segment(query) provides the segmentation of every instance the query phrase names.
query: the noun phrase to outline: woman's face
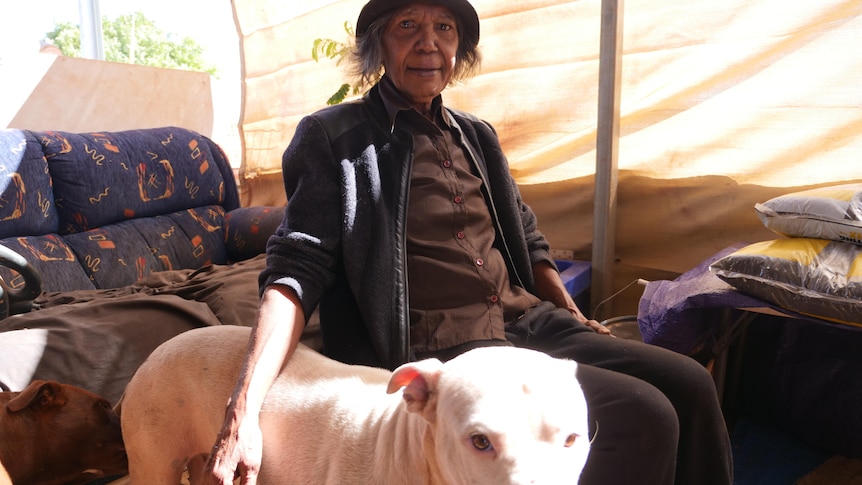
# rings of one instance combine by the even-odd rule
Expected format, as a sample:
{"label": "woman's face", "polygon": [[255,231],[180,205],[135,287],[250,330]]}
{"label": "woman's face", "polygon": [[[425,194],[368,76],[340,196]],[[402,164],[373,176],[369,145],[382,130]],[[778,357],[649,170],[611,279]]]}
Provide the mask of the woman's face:
{"label": "woman's face", "polygon": [[455,14],[445,6],[416,3],[397,10],[387,25],[382,35],[383,53],[383,62],[386,74],[392,81],[398,90],[407,98],[416,109],[423,113],[428,112],[432,100],[443,91],[452,78],[459,38]]}

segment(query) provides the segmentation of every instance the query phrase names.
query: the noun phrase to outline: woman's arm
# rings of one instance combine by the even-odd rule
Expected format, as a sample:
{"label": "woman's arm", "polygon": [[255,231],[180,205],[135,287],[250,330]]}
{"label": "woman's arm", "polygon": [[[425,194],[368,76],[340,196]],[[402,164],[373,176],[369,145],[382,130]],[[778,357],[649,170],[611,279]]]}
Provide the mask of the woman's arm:
{"label": "woman's arm", "polygon": [[233,394],[228,404],[223,425],[207,464],[205,475],[217,485],[230,485],[234,483],[234,475],[237,470],[244,476],[243,483],[247,485],[255,485],[262,458],[262,435],[259,425],[259,414],[266,395],[284,363],[291,357],[299,342],[305,322],[303,310],[293,290],[286,286],[274,285],[266,288],[263,294],[257,320],[253,328],[245,360]]}
{"label": "woman's arm", "polygon": [[580,310],[565,287],[559,273],[549,262],[543,261],[539,261],[532,265],[535,282],[535,287],[536,295],[543,300],[554,303],[559,308],[563,308],[569,310],[577,320],[583,323],[592,329],[597,333],[611,335],[610,330],[595,320],[588,319]]}

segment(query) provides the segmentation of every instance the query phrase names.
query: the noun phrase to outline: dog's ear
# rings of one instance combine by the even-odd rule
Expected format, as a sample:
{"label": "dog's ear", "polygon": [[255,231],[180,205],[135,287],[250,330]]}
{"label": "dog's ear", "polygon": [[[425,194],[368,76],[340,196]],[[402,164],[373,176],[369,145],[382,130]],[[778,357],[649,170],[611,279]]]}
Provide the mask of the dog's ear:
{"label": "dog's ear", "polygon": [[399,367],[393,372],[386,391],[391,394],[404,387],[403,398],[407,404],[408,412],[419,412],[424,410],[431,400],[433,392],[436,387],[443,366],[442,362],[436,359],[428,359],[406,364]]}
{"label": "dog's ear", "polygon": [[62,406],[65,402],[64,394],[60,384],[52,381],[35,380],[15,397],[7,403],[7,409],[11,412],[17,412],[37,404],[44,407],[55,406]]}

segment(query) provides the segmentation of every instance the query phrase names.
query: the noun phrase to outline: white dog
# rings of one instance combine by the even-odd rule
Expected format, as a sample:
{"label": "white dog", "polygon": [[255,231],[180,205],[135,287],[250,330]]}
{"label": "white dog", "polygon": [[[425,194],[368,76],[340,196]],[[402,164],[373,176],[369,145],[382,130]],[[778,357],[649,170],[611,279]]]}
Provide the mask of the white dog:
{"label": "white dog", "polygon": [[[393,371],[339,363],[301,345],[268,392],[259,421],[263,432],[263,458],[258,483],[263,485],[288,484],[460,485],[475,484],[576,484],[589,452],[586,400],[576,378],[576,362],[555,359],[539,352],[511,347],[488,347],[467,352],[444,364],[432,359],[406,364]],[[247,327],[225,326],[196,329],[180,335],[158,347],[129,382],[122,401],[121,420],[132,485],[176,485],[190,459],[210,451],[222,424],[226,404],[236,382],[251,332]],[[390,395],[403,387],[403,397]]]}

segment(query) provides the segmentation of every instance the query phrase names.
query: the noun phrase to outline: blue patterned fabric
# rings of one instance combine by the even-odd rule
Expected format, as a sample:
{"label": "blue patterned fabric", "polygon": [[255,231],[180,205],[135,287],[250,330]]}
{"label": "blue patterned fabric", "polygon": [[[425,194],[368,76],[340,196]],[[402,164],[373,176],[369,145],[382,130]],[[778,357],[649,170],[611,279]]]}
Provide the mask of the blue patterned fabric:
{"label": "blue patterned fabric", "polygon": [[233,260],[245,260],[265,252],[267,241],[281,223],[284,213],[284,207],[251,207],[237,209],[227,214],[225,218],[225,231],[226,243],[229,253],[229,257]]}
{"label": "blue patterned fabric", "polygon": [[64,237],[77,256],[89,278],[97,288],[115,288],[128,285],[155,271],[160,271],[201,267],[210,264],[227,264],[222,224],[224,213],[220,206],[208,206],[165,215],[126,221]]}
{"label": "blue patterned fabric", "polygon": [[6,130],[0,138],[0,237],[39,235],[58,232],[58,218],[54,203],[54,197],[51,188],[51,178],[38,139],[31,133],[18,130]]}
{"label": "blue patterned fabric", "polygon": [[[61,236],[54,233],[42,236],[32,236],[12,237],[0,240],[1,244],[23,256],[28,262],[42,277],[42,290],[54,292],[95,288],[72,249]],[[16,273],[3,266],[0,266],[0,277],[11,289],[19,289],[23,287],[23,279]]]}
{"label": "blue patterned fabric", "polygon": [[184,209],[209,205],[222,205],[228,210],[238,207],[235,184],[232,175],[227,179],[219,168],[226,165],[223,152],[207,138],[188,130],[172,127],[111,133],[86,133],[46,132],[38,133],[54,184],[54,195],[60,220],[60,234],[77,233],[120,221],[164,214]]}
{"label": "blue patterned fabric", "polygon": [[[176,126],[118,132],[74,133],[55,131],[0,130],[0,243],[22,255],[42,276],[44,292],[124,287],[155,271],[197,269],[212,264],[226,264],[262,253],[267,238],[280,221],[283,208],[245,208],[229,238],[225,223],[227,212],[239,209],[238,191],[231,166],[219,146],[200,134]],[[0,266],[0,277],[11,289],[22,282],[19,274]]]}

